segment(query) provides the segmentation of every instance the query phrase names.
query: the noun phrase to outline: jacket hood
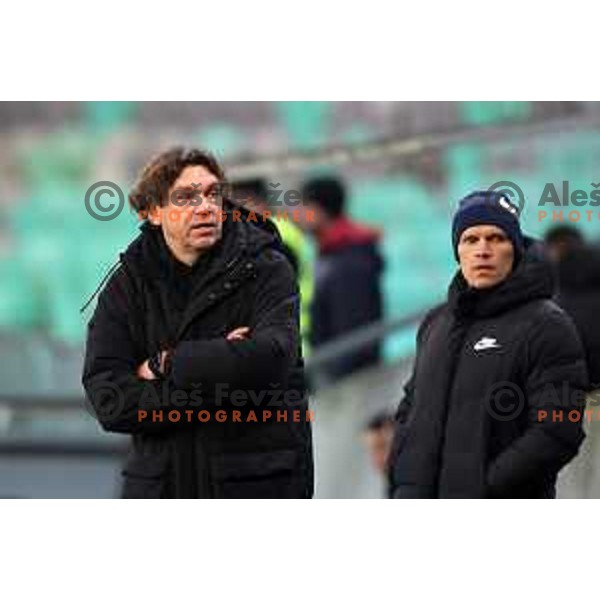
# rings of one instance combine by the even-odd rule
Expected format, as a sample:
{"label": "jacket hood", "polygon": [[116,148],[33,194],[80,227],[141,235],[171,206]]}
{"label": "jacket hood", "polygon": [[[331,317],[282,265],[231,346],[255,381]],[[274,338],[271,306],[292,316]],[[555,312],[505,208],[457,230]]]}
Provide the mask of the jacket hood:
{"label": "jacket hood", "polygon": [[325,254],[338,251],[351,246],[371,245],[376,243],[379,239],[381,235],[380,231],[374,228],[361,224],[355,222],[346,217],[342,216],[336,219],[328,228],[319,235],[318,240],[319,249],[321,254]]}
{"label": "jacket hood", "polygon": [[525,252],[511,274],[503,281],[494,287],[482,290],[469,287],[460,270],[456,274],[449,288],[448,295],[448,301],[453,310],[460,316],[467,317],[489,317],[517,307],[533,300],[550,299],[554,293],[555,281],[551,265],[545,255],[541,243],[531,238],[525,237]]}

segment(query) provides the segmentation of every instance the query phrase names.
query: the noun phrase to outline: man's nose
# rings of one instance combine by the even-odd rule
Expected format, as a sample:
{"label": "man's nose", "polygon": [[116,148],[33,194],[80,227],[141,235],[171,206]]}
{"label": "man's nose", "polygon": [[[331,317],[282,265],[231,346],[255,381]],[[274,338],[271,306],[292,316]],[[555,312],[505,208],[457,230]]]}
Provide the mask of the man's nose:
{"label": "man's nose", "polygon": [[211,199],[201,196],[201,202],[197,203],[194,207],[194,214],[205,214],[211,212],[215,209],[215,203]]}
{"label": "man's nose", "polygon": [[475,255],[478,257],[489,257],[491,254],[491,248],[489,244],[485,241],[483,241],[478,244],[475,250]]}
{"label": "man's nose", "polygon": [[210,204],[203,198],[201,202],[198,202],[192,205],[188,206],[187,216],[190,221],[200,221],[200,222],[211,219],[213,212],[210,207]]}

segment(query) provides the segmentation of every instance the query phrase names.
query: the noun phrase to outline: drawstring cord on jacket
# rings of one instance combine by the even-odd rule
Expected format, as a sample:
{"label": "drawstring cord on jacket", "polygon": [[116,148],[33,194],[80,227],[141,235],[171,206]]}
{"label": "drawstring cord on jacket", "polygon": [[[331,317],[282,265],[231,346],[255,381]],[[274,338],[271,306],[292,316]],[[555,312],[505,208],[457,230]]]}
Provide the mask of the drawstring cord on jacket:
{"label": "drawstring cord on jacket", "polygon": [[88,307],[98,295],[106,282],[121,264],[121,256],[116,263],[111,266],[109,270],[95,290],[92,295],[80,310],[80,314],[83,314]]}

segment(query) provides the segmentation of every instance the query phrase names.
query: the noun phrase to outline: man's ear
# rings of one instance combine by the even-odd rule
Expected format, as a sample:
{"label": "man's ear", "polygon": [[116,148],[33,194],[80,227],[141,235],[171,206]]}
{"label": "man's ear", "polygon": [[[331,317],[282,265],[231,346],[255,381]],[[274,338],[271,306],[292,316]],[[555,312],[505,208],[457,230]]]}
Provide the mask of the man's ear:
{"label": "man's ear", "polygon": [[148,213],[148,217],[149,222],[153,225],[158,226],[162,224],[162,207],[158,206],[152,206]]}

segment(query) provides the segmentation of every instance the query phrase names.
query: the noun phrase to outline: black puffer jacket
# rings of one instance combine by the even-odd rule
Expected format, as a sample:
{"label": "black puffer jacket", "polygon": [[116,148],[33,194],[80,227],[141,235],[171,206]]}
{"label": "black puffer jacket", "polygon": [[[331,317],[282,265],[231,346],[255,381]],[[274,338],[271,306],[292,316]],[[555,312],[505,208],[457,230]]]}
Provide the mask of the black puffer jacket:
{"label": "black puffer jacket", "polygon": [[[406,396],[398,408],[396,432],[390,462],[392,495],[398,498],[414,497],[469,498],[495,497],[518,498],[546,498],[554,496],[557,473],[576,453],[584,437],[581,425],[583,401],[588,384],[582,346],[570,318],[552,301],[553,279],[550,267],[536,252],[525,255],[510,276],[495,288],[478,291],[469,288],[459,272],[450,286],[448,302],[430,313],[419,330],[413,376],[406,387]],[[549,418],[544,418],[540,410],[546,410]]]}
{"label": "black puffer jacket", "polygon": [[595,247],[589,247],[574,252],[566,256],[558,266],[558,272],[559,294],[557,300],[560,305],[572,318],[579,332],[585,351],[590,380],[595,388],[600,388],[600,321],[598,317],[598,310],[600,306],[600,251]]}
{"label": "black puffer jacket", "polygon": [[[311,435],[298,330],[298,292],[292,267],[281,251],[280,241],[274,228],[263,229],[247,222],[232,223],[230,217],[224,224],[223,238],[190,273],[188,300],[182,306],[182,275],[166,247],[161,231],[147,224],[121,258],[121,265],[101,294],[89,327],[83,381],[87,395],[104,429],[132,435],[131,452],[124,470],[123,497],[234,498],[305,498],[313,496],[313,472]],[[165,381],[142,382],[135,374],[139,364],[165,347],[174,348],[170,372]],[[159,401],[164,415],[173,410],[182,416],[179,422],[139,420],[139,408],[156,409]],[[252,328],[249,340],[228,342],[224,335],[241,325]],[[191,424],[185,418],[185,410],[194,410]],[[226,411],[227,419],[219,421],[217,411]],[[207,410],[201,423],[196,417],[200,410]],[[234,420],[233,409],[238,411],[239,422]]]}

